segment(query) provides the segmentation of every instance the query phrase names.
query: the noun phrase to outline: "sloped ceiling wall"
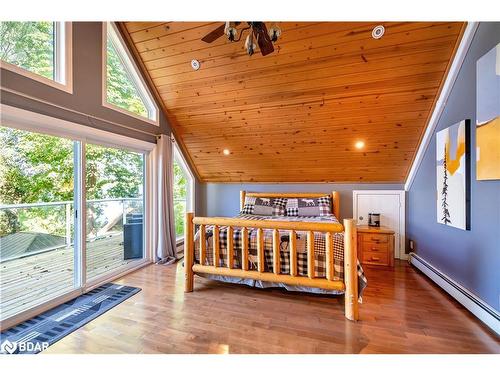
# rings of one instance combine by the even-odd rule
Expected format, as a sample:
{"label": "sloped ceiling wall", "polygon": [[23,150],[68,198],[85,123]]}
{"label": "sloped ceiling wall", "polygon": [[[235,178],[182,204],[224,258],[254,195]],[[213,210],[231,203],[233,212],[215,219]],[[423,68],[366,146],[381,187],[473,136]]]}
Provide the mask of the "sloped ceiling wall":
{"label": "sloped ceiling wall", "polygon": [[[222,23],[157,22],[153,23],[131,22],[120,25],[137,59],[154,86],[180,143],[189,156],[202,182],[404,182],[465,24],[409,22],[385,23],[339,23],[281,22],[282,36],[276,44],[274,53],[264,57],[258,52],[250,58],[244,50],[244,36],[240,42],[231,43],[223,37],[208,45],[200,39]],[[378,24],[384,24],[386,31],[382,39],[374,40],[370,32]],[[192,58],[201,62],[201,68],[195,72],[191,66]],[[361,139],[366,146],[359,151],[353,145]],[[229,149],[230,155],[223,155],[223,149]]]}

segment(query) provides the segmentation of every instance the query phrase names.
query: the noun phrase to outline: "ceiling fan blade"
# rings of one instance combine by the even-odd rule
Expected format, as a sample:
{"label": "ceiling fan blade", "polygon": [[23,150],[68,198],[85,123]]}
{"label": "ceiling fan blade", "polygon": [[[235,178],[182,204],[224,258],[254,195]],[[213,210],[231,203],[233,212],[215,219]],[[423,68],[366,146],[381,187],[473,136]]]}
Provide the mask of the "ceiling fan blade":
{"label": "ceiling fan blade", "polygon": [[[223,24],[208,34],[204,36],[201,40],[207,43],[211,43],[220,37],[224,35],[226,23],[223,23]],[[242,22],[234,22],[234,25],[237,26]]]}
{"label": "ceiling fan blade", "polygon": [[260,22],[255,26],[254,27],[254,32],[256,32],[257,39],[259,47],[260,50],[263,56],[265,56],[275,51],[274,50],[273,44],[269,36],[266,26],[264,22]]}
{"label": "ceiling fan blade", "polygon": [[224,35],[225,25],[225,23],[222,24],[222,25],[218,27],[214,30],[203,37],[201,40],[207,43],[211,43],[220,37]]}

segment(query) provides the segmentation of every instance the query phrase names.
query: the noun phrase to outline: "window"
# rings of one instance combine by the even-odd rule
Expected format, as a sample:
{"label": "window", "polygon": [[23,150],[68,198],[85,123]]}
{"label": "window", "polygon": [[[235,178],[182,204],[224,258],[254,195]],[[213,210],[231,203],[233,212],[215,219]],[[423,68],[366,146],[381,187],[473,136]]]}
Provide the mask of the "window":
{"label": "window", "polygon": [[158,124],[158,110],[128,51],[124,44],[118,31],[113,23],[105,23],[106,49],[105,70],[105,88],[104,92],[105,96],[105,106],[110,106],[114,109],[123,110],[129,114],[133,114],[156,124]]}
{"label": "window", "polygon": [[3,67],[28,77],[71,92],[70,66],[71,54],[71,40],[70,23],[58,22],[0,22],[0,57]]}
{"label": "window", "polygon": [[194,180],[192,175],[175,143],[174,144],[174,159],[173,163],[174,179],[173,183],[174,201],[174,212],[176,237],[179,239],[184,236],[184,226],[185,212],[193,210],[194,195],[193,180]]}

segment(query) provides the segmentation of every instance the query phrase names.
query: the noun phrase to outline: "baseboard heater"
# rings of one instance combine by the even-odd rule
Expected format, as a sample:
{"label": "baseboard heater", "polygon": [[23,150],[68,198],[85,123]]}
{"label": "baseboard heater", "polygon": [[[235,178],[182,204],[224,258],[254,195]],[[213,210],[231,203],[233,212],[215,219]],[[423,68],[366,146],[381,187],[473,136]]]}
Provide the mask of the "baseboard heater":
{"label": "baseboard heater", "polygon": [[442,288],[479,319],[499,335],[500,335],[500,314],[494,309],[478,297],[466,289],[448,276],[414,253],[410,253],[410,263],[422,272]]}

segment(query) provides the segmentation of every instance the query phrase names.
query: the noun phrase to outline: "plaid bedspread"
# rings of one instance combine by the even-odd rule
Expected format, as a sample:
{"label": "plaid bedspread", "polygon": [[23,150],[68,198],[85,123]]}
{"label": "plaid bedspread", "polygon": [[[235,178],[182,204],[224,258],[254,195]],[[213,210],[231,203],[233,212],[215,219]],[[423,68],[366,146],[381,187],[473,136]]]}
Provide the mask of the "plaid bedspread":
{"label": "plaid bedspread", "polygon": [[[315,232],[314,250],[315,272],[315,277],[326,277],[326,249],[324,233]],[[333,235],[334,243],[334,280],[344,280],[344,233],[340,232]],[[307,258],[307,232],[297,230],[296,234],[297,256],[297,269],[298,275],[307,276],[308,271]],[[275,217],[243,214],[236,217],[242,219],[257,220],[292,221],[325,222],[338,222],[335,216],[289,217],[285,216]],[[290,274],[289,235],[289,230],[280,231],[280,274]],[[199,230],[195,236],[195,262],[207,265],[214,265],[213,252],[213,226],[206,226],[207,256],[201,263],[199,257]],[[265,272],[273,272],[273,252],[272,245],[273,229],[263,229],[264,238]],[[248,228],[249,258],[249,269],[257,271],[257,229]],[[227,227],[221,226],[219,232],[219,253],[218,266],[227,267]],[[241,228],[233,227],[234,258],[234,268],[241,268]],[[358,291],[360,297],[368,281],[358,260],[357,270],[358,274]]]}

